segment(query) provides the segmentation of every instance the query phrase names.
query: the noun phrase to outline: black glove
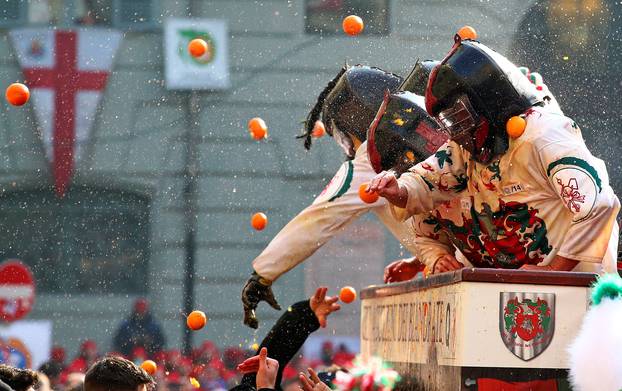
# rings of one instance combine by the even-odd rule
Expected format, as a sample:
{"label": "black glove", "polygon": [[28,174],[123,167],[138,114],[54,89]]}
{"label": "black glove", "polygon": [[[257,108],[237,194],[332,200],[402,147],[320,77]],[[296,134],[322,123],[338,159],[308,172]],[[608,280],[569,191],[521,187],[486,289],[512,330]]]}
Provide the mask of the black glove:
{"label": "black glove", "polygon": [[255,313],[255,310],[260,301],[265,301],[272,307],[277,310],[281,310],[280,306],[277,302],[271,288],[271,282],[260,276],[255,271],[253,273],[243,288],[241,297],[244,309],[244,324],[252,328],[257,329],[258,327],[258,320]]}

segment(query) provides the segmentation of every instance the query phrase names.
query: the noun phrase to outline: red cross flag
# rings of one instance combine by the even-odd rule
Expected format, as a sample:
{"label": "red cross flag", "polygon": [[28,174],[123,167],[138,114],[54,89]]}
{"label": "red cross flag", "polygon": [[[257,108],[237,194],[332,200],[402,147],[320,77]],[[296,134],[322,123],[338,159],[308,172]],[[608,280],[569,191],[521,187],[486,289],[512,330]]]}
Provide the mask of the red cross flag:
{"label": "red cross flag", "polygon": [[35,112],[46,155],[51,164],[56,192],[60,198],[64,195],[71,181],[74,165],[81,159],[89,140],[97,108],[113,64],[113,59],[121,40],[122,34],[115,31],[100,29],[56,30],[37,28],[26,28],[11,31],[10,35],[27,85],[30,89]]}

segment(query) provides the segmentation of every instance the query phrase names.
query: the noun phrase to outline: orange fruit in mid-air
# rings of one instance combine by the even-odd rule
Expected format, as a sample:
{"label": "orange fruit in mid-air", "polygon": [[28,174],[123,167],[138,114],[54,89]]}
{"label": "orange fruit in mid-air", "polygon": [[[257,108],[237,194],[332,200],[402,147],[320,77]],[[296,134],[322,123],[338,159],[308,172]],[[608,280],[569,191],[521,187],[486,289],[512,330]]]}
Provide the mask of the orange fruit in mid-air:
{"label": "orange fruit in mid-air", "polygon": [[156,372],[157,370],[157,366],[155,362],[151,360],[146,360],[140,365],[142,369],[144,369],[148,374],[153,376]]}
{"label": "orange fruit in mid-air", "polygon": [[378,193],[374,192],[368,192],[365,190],[369,187],[369,183],[364,183],[360,185],[359,190],[359,195],[360,199],[366,203],[371,204],[376,202],[379,198],[379,197]]}
{"label": "orange fruit in mid-air", "polygon": [[350,15],[344,18],[342,23],[343,31],[347,34],[351,36],[355,36],[359,34],[363,31],[364,27],[363,20],[358,16],[354,15]]}
{"label": "orange fruit in mid-air", "polygon": [[312,136],[316,138],[318,138],[322,137],[325,133],[326,132],[325,127],[322,121],[318,120],[317,120],[314,125],[312,132]]}
{"label": "orange fruit in mid-air", "polygon": [[353,302],[356,298],[356,291],[353,287],[349,286],[345,286],[347,287],[343,287],[340,291],[339,297],[341,301],[345,303],[349,303]]}
{"label": "orange fruit in mid-air", "polygon": [[207,318],[204,312],[203,311],[195,310],[190,313],[187,318],[187,326],[191,329],[196,331],[201,329],[205,326],[207,322]]}
{"label": "orange fruit in mid-air", "polygon": [[196,57],[200,57],[204,55],[207,51],[208,50],[208,46],[205,40],[198,38],[191,40],[188,45],[188,50],[191,55],[196,58]]}
{"label": "orange fruit in mid-air", "polygon": [[248,128],[251,135],[255,140],[259,140],[267,137],[267,133],[268,129],[266,124],[264,120],[258,117],[250,119],[248,123]]}
{"label": "orange fruit in mid-air", "polygon": [[526,123],[525,119],[519,116],[513,116],[507,121],[506,125],[506,129],[509,136],[514,139],[520,137],[524,132],[526,127]]}
{"label": "orange fruit in mid-air", "polygon": [[5,95],[6,99],[11,105],[16,106],[21,106],[25,104],[29,100],[30,94],[29,90],[27,86],[21,83],[12,83],[6,90]]}
{"label": "orange fruit in mid-air", "polygon": [[477,33],[473,27],[466,25],[459,29],[457,33],[463,41],[464,40],[476,40],[477,38]]}
{"label": "orange fruit in mid-air", "polygon": [[263,213],[259,212],[253,215],[251,219],[251,223],[252,227],[256,230],[262,230],[267,226],[268,220],[267,216]]}

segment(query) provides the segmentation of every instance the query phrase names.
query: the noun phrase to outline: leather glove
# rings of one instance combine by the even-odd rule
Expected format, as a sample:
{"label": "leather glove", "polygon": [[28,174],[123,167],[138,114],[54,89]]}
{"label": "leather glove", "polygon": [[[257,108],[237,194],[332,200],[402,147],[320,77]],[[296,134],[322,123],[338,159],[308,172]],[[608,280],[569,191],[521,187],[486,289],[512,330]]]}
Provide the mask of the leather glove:
{"label": "leather glove", "polygon": [[277,310],[281,310],[280,306],[277,302],[272,291],[270,281],[260,276],[255,271],[253,273],[243,288],[241,297],[244,310],[244,324],[254,329],[258,329],[258,320],[255,311],[260,301],[265,301],[273,308]]}

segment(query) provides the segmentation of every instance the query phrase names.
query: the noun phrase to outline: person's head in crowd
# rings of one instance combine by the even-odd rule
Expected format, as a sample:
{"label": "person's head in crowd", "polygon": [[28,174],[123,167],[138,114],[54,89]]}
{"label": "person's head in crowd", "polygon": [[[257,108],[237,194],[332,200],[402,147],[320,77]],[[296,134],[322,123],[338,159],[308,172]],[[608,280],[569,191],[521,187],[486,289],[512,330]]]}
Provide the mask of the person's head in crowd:
{"label": "person's head in crowd", "polygon": [[143,318],[147,316],[149,312],[149,305],[148,301],[144,298],[140,298],[135,301],[133,311],[133,316],[137,317],[138,318]]}
{"label": "person's head in crowd", "polygon": [[56,386],[61,384],[61,378],[63,367],[60,363],[54,360],[50,360],[41,365],[39,372],[45,375],[49,380],[52,386]]}
{"label": "person's head in crowd", "polygon": [[34,388],[37,391],[52,391],[51,383],[48,377],[42,372],[37,372],[38,381]]}
{"label": "person's head in crowd", "polygon": [[333,355],[334,353],[334,349],[333,345],[331,341],[326,341],[322,344],[321,351],[321,358],[322,362],[326,365],[330,365],[332,362]]}
{"label": "person's head in crowd", "polygon": [[33,391],[35,386],[38,382],[38,376],[36,372],[28,369],[21,369],[0,363],[0,380],[10,387],[15,391]]}
{"label": "person's head in crowd", "polygon": [[79,356],[88,360],[94,360],[96,359],[98,355],[98,351],[96,342],[92,340],[86,339],[82,344],[79,351]]}
{"label": "person's head in crowd", "polygon": [[133,349],[131,358],[133,362],[137,363],[141,363],[147,359],[147,354],[145,348],[141,346],[138,346]]}
{"label": "person's head in crowd", "polygon": [[146,391],[154,382],[153,378],[143,369],[132,362],[120,357],[108,356],[96,362],[87,372],[84,384],[84,391]]}
{"label": "person's head in crowd", "polygon": [[60,364],[63,365],[65,364],[66,354],[65,350],[63,347],[59,346],[53,346],[51,350],[51,360]]}
{"label": "person's head in crowd", "polygon": [[76,387],[80,387],[83,385],[85,376],[83,373],[77,372],[73,372],[68,374],[66,379],[65,382],[64,389],[68,390]]}

